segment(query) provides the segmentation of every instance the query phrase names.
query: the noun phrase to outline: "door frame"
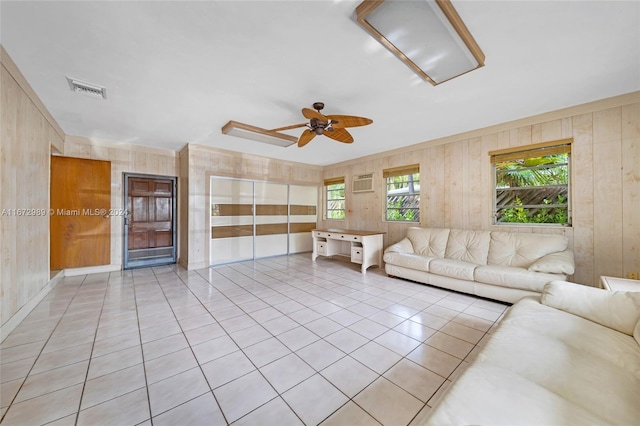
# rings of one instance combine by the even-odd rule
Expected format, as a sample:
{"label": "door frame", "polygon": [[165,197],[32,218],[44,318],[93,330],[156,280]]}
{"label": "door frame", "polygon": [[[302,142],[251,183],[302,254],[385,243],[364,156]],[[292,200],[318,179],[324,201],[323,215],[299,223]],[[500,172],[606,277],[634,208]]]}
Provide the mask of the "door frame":
{"label": "door frame", "polygon": [[[177,251],[178,247],[177,232],[177,177],[173,176],[168,176],[123,172],[123,204],[125,212],[123,220],[123,228],[122,232],[123,238],[123,269],[130,269],[147,267],[171,264],[175,264],[177,260]],[[173,184],[172,211],[172,238],[173,244],[171,258],[165,257],[154,259],[131,260],[129,257],[128,240],[128,235],[130,206],[128,204],[129,193],[128,188],[130,178],[160,179],[167,180],[171,180]]]}

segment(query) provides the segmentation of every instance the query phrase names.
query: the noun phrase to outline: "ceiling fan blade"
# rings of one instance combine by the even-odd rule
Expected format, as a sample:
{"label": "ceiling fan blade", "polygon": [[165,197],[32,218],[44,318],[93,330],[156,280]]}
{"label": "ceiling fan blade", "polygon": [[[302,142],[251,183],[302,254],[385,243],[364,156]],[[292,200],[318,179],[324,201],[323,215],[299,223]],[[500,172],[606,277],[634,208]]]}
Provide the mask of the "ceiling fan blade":
{"label": "ceiling fan blade", "polygon": [[354,140],[352,136],[346,129],[334,128],[334,131],[325,131],[323,134],[328,137],[337,141],[344,143],[352,143]]}
{"label": "ceiling fan blade", "polygon": [[344,115],[327,115],[326,117],[331,120],[338,122],[331,125],[335,129],[340,129],[348,127],[354,127],[363,126],[371,124],[373,120],[363,117]]}
{"label": "ceiling fan blade", "polygon": [[316,118],[321,121],[324,122],[328,122],[328,121],[327,117],[326,117],[317,111],[314,110],[309,108],[303,108],[302,111],[303,116],[308,119]]}
{"label": "ceiling fan blade", "polygon": [[316,133],[308,130],[305,130],[299,138],[298,141],[298,147],[302,147],[306,145],[308,143],[316,136]]}

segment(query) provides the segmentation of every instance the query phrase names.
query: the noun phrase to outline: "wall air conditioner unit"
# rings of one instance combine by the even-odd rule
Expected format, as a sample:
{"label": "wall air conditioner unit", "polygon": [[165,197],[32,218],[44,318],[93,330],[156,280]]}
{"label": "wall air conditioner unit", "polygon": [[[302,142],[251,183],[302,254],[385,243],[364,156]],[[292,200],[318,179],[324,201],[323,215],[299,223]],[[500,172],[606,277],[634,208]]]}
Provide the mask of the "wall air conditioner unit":
{"label": "wall air conditioner unit", "polygon": [[352,193],[372,192],[374,191],[373,182],[373,173],[367,173],[369,174],[358,175],[353,177],[352,188]]}

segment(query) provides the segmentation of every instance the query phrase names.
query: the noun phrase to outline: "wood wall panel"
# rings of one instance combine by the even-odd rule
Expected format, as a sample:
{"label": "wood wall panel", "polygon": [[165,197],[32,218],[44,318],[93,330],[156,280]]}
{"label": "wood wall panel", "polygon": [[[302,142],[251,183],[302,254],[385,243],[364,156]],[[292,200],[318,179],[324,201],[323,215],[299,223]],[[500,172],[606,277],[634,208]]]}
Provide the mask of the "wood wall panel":
{"label": "wood wall panel", "polygon": [[[622,157],[621,132],[621,108],[613,108],[607,110],[595,112],[593,116],[594,194],[594,253],[596,260],[594,267],[595,276],[607,275],[616,276],[623,276],[622,247],[623,224],[622,185],[621,163]],[[620,238],[611,238],[618,235]]]}
{"label": "wood wall panel", "polygon": [[253,204],[216,204],[212,206],[212,216],[253,216]]}
{"label": "wood wall panel", "polygon": [[225,238],[240,237],[253,236],[253,225],[230,225],[226,226],[211,226],[211,239]]}
{"label": "wood wall panel", "polygon": [[0,74],[1,111],[0,130],[0,209],[27,209],[38,214],[17,216],[14,212],[0,216],[0,314],[2,329],[2,339],[16,324],[7,324],[18,312],[41,292],[50,280],[49,261],[49,172],[51,145],[61,145],[61,137],[48,119],[39,108],[41,104],[13,63],[2,48]]}
{"label": "wood wall panel", "polygon": [[290,214],[293,215],[316,215],[317,213],[317,208],[316,206],[304,205],[290,205]]}
{"label": "wood wall panel", "polygon": [[[174,177],[179,175],[178,154],[174,151],[96,140],[74,136],[67,136],[64,143],[63,155],[67,157],[83,158],[97,160],[111,161],[111,208],[119,210],[124,208],[123,191],[123,173],[135,173]],[[111,243],[110,264],[115,265],[122,265],[123,245],[123,216],[114,214],[111,218]],[[178,189],[183,184],[178,178]],[[179,212],[178,221],[182,220]]]}
{"label": "wood wall panel", "polygon": [[624,226],[622,234],[622,249],[623,271],[628,272],[640,272],[640,104],[622,106],[621,112],[622,138],[622,221]]}
{"label": "wood wall panel", "polygon": [[284,204],[256,204],[256,216],[288,216],[288,205]]}
{"label": "wood wall panel", "polygon": [[290,232],[293,233],[302,233],[309,232],[316,228],[317,226],[318,225],[314,222],[300,223],[290,223]]}
{"label": "wood wall panel", "polygon": [[574,232],[573,248],[576,258],[581,260],[581,267],[577,269],[574,275],[575,281],[587,283],[593,281],[594,273],[594,174],[593,169],[594,165],[593,152],[593,113],[586,113],[572,118],[573,133],[571,178],[572,202],[572,212]]}
{"label": "wood wall panel", "polygon": [[[371,171],[379,179],[382,169],[412,164],[420,158],[421,182],[421,226],[440,227],[457,227],[527,233],[552,233],[566,236],[575,252],[576,270],[573,281],[597,286],[601,273],[624,277],[628,271],[640,271],[640,200],[639,156],[640,134],[640,92],[600,101],[467,133],[325,167],[322,177],[344,176],[347,183],[347,212],[345,221],[321,220],[319,226],[358,229],[365,222],[370,230],[385,232],[385,247],[406,236],[406,229],[415,223],[377,222],[363,221],[363,217],[384,217],[385,195],[384,184],[376,185],[376,191],[364,197],[351,193],[349,183],[354,175]],[[573,227],[492,225],[493,179],[488,152],[497,149],[523,146],[534,143],[573,137],[572,170],[572,195]]]}

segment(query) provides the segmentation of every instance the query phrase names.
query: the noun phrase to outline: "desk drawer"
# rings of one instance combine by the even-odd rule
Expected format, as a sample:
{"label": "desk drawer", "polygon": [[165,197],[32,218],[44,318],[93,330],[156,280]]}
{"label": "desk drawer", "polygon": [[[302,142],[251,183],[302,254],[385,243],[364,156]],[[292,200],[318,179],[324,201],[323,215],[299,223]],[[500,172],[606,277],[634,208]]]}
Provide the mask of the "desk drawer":
{"label": "desk drawer", "polygon": [[361,247],[352,247],[351,250],[351,262],[353,263],[357,263],[362,264],[363,260],[363,248]]}
{"label": "desk drawer", "polygon": [[318,242],[316,248],[316,250],[317,254],[326,255],[327,251],[326,250],[326,242]]}
{"label": "desk drawer", "polygon": [[358,235],[345,234],[338,232],[332,232],[314,231],[314,236],[317,238],[333,239],[346,241],[350,241],[361,242],[362,240],[362,236]]}

